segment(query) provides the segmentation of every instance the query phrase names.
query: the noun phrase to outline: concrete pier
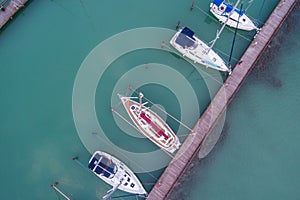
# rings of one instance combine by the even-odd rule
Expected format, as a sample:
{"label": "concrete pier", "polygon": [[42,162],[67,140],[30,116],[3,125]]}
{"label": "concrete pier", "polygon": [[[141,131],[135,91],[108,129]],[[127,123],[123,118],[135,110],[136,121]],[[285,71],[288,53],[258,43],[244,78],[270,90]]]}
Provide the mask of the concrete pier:
{"label": "concrete pier", "polygon": [[[28,1],[28,0],[2,0],[1,3],[3,4],[7,1],[8,3],[8,5],[4,7],[0,10],[0,31],[4,25],[10,20],[13,19],[13,14],[14,16],[19,10],[23,8]],[[1,7],[1,4],[0,5]]]}

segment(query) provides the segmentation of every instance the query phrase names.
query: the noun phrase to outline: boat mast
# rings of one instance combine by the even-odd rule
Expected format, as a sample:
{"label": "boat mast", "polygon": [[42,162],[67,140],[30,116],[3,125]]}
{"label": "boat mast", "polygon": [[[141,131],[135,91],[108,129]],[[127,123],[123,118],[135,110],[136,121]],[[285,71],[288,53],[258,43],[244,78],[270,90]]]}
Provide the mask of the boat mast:
{"label": "boat mast", "polygon": [[142,99],[144,95],[140,92],[139,95],[139,105],[140,103],[139,111],[141,111],[142,105]]}
{"label": "boat mast", "polygon": [[[237,25],[236,26],[234,35],[232,44],[229,58],[228,62],[228,66],[231,67],[231,60],[233,52],[233,50],[235,42],[237,31],[239,23],[240,17],[240,16],[239,14]],[[242,10],[243,4],[242,2],[240,9],[241,10]]]}
{"label": "boat mast", "polygon": [[241,0],[238,0],[229,14],[226,20],[222,26],[219,32],[218,30],[215,38],[215,39],[210,42],[211,44],[209,48],[207,49],[206,54],[210,53],[209,52],[213,47],[216,42],[219,38],[219,37],[226,25],[230,17],[234,12],[236,8],[240,1]]}
{"label": "boat mast", "polygon": [[122,178],[120,181],[120,183],[118,185],[113,187],[113,188],[106,192],[108,193],[102,197],[102,200],[108,200],[112,195],[118,188],[122,183],[124,179]]}

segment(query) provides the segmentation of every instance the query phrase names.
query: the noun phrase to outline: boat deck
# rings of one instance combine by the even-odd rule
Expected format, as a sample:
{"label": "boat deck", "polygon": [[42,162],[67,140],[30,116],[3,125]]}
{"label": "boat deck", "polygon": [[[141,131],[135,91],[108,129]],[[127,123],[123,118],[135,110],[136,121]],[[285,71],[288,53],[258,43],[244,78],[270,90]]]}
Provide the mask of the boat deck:
{"label": "boat deck", "polygon": [[268,19],[257,36],[252,42],[242,57],[239,63],[234,69],[232,73],[220,89],[204,113],[198,121],[195,126],[192,133],[188,136],[175,156],[163,173],[149,194],[147,200],[157,200],[166,199],[181,176],[188,165],[201,147],[201,143],[205,137],[215,125],[217,121],[237,92],[249,73],[252,69],[266,47],[267,47],[274,35],[297,2],[297,0],[281,0]]}
{"label": "boat deck", "polygon": [[[147,110],[146,107],[142,106],[142,111],[140,115],[138,117],[135,111],[132,111],[132,107],[136,110],[140,105],[136,102],[129,99],[126,100],[122,99],[122,102],[129,116],[139,131],[152,141],[155,144],[159,147],[166,151],[170,153],[173,153],[179,148],[180,144],[179,140],[170,127],[157,115],[150,109]],[[144,120],[140,120],[137,118],[140,118]]]}
{"label": "boat deck", "polygon": [[[13,15],[23,7],[24,7],[28,0],[10,0],[10,1],[6,7],[5,6],[5,11],[0,10],[0,29],[2,29],[2,28],[9,20],[13,19]],[[3,2],[5,1],[0,1]]]}

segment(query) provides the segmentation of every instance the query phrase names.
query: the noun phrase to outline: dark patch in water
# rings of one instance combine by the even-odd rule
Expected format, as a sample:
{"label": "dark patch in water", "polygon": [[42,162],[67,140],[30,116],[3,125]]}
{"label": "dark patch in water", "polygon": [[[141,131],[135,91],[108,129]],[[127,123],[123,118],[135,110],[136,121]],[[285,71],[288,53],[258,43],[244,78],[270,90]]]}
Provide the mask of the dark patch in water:
{"label": "dark patch in water", "polygon": [[204,22],[208,24],[211,24],[215,21],[213,20],[212,19],[210,16],[207,16],[204,21]]}
{"label": "dark patch in water", "polygon": [[203,169],[210,166],[210,164],[214,159],[215,154],[225,142],[226,139],[229,133],[230,127],[229,123],[225,123],[225,124],[219,139],[211,153],[206,157],[200,160],[199,159],[197,154],[190,164],[186,169],[183,175],[181,176],[180,181],[178,181],[170,195],[169,194],[168,200],[176,200],[180,199],[181,200],[188,199],[188,195],[190,190],[186,190],[186,185],[188,185],[193,186],[195,182],[199,182],[197,181],[199,180],[194,177],[194,174],[198,174],[197,178],[201,179],[201,182],[205,182],[205,178],[203,172],[206,170],[199,171],[200,168]]}
{"label": "dark patch in water", "polygon": [[275,88],[280,88],[282,85],[281,81],[278,77],[277,79],[278,73],[278,69],[277,67],[279,63],[275,56],[277,55],[277,51],[279,51],[281,47],[281,43],[284,39],[284,38],[283,34],[277,34],[273,39],[264,52],[258,62],[254,68],[252,72],[252,76],[254,80],[265,84],[270,85]]}
{"label": "dark patch in water", "polygon": [[[278,67],[280,64],[280,60],[276,57],[278,53],[282,48],[282,43],[287,43],[286,39],[286,35],[292,31],[300,25],[298,24],[299,18],[299,13],[300,3],[297,2],[296,6],[282,25],[258,61],[256,65],[251,73],[251,76],[255,81],[272,86],[273,88],[280,89],[283,84],[279,77],[278,71]],[[288,43],[289,49],[294,48],[292,47],[298,44],[294,43]]]}
{"label": "dark patch in water", "polygon": [[186,188],[181,186],[182,184],[183,186],[190,185],[194,185],[192,184],[196,181],[194,177],[193,179],[193,175],[197,173],[198,168],[200,165],[200,163],[198,157],[196,156],[192,161],[190,164],[186,169],[183,175],[181,176],[180,181],[178,181],[168,198],[170,200],[175,200],[182,199],[180,200],[188,199],[188,196],[189,190],[186,190]]}

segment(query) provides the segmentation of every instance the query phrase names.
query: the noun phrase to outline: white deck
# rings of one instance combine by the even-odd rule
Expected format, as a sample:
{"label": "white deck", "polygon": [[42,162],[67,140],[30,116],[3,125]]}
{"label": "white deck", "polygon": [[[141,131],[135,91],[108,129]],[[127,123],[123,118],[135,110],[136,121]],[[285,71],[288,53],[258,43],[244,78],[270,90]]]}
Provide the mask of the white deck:
{"label": "white deck", "polygon": [[170,44],[184,56],[188,57],[190,59],[196,63],[198,63],[216,70],[226,72],[230,72],[230,70],[227,66],[223,59],[213,50],[211,48],[210,51],[208,45],[195,36],[191,39],[190,40],[195,43],[194,44],[193,46],[189,47],[184,46],[184,47],[176,42],[177,38],[180,36],[182,29],[180,29],[172,38],[170,41]]}

